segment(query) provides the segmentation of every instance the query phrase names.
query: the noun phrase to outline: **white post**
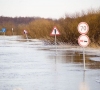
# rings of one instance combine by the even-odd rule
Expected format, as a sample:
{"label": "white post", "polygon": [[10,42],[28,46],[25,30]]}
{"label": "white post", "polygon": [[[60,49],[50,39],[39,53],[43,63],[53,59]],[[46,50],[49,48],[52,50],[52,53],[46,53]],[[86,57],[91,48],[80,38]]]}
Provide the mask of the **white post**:
{"label": "white post", "polygon": [[83,57],[84,69],[85,71],[85,48],[83,46]]}
{"label": "white post", "polygon": [[5,33],[4,31],[4,35],[5,37]]}
{"label": "white post", "polygon": [[28,37],[26,33],[26,38],[28,41]]}
{"label": "white post", "polygon": [[14,35],[13,31],[13,27],[12,30],[12,35]]}

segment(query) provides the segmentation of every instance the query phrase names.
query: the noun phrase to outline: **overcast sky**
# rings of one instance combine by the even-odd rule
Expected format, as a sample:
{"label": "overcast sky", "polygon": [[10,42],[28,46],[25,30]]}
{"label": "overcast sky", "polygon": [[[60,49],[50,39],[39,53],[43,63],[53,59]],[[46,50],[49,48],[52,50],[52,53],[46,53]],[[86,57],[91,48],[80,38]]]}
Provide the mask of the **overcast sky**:
{"label": "overcast sky", "polygon": [[79,12],[83,10],[85,11],[86,10],[92,8],[96,9],[100,7],[100,0],[0,0],[0,16],[6,16],[15,17],[24,16],[22,17],[31,16],[40,17],[49,18],[53,18],[57,19],[64,16],[66,13],[71,14],[76,13],[74,12]]}

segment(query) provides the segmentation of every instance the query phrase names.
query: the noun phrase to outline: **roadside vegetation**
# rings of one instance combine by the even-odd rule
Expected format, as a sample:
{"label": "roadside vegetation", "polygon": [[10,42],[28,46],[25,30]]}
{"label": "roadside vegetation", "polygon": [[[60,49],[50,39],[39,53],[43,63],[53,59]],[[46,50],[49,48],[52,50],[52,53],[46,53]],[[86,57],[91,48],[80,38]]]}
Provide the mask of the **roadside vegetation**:
{"label": "roadside vegetation", "polygon": [[[24,29],[28,31],[28,36],[29,38],[33,38],[44,39],[52,41],[55,38],[52,36],[50,36],[50,34],[54,26],[56,26],[59,31],[62,34],[59,36],[57,36],[58,41],[64,42],[76,45],[78,44],[77,40],[80,34],[78,32],[77,27],[80,22],[87,22],[89,26],[89,32],[86,34],[89,36],[91,43],[90,42],[89,46],[94,47],[99,47],[100,45],[100,9],[96,10],[92,9],[87,10],[89,11],[81,11],[81,13],[76,13],[72,15],[66,14],[65,13],[65,18],[60,18],[57,20],[47,18],[45,19],[46,18],[34,17],[14,17],[16,18],[8,17],[0,16],[0,31],[2,28],[6,28],[7,30],[6,35],[12,35],[12,29],[13,27],[14,34],[17,35],[21,35],[25,36],[24,35],[23,31]],[[0,32],[0,35],[4,34]]]}

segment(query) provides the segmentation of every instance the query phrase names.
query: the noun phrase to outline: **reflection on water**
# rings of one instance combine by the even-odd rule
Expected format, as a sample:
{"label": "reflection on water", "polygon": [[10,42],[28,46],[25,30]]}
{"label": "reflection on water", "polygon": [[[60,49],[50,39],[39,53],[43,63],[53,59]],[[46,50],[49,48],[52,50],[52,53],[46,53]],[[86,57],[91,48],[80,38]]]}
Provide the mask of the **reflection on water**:
{"label": "reflection on water", "polygon": [[17,87],[17,88],[12,89],[14,90],[23,90],[21,88]]}
{"label": "reflection on water", "polygon": [[90,90],[86,82],[85,81],[85,71],[83,71],[83,81],[80,85],[80,89],[78,90]]}
{"label": "reflection on water", "polygon": [[[76,52],[71,50],[71,51],[62,52],[58,52],[56,56],[57,62],[58,63],[70,63],[68,64],[73,63],[75,65],[77,65],[77,63],[80,68],[80,66],[83,67],[83,56],[82,52]],[[100,59],[99,61],[91,60],[91,58],[95,57],[98,58],[98,56],[96,57],[96,55],[85,55],[86,62],[85,60],[86,64],[86,68],[89,69],[100,69]],[[54,56],[56,55],[52,55],[52,57],[51,56],[50,54],[49,58],[56,57]]]}
{"label": "reflection on water", "polygon": [[[73,68],[77,67],[82,69],[83,67],[83,53],[81,52],[79,52],[72,50],[61,51],[57,50],[57,54],[55,56],[55,51],[51,53],[49,53],[51,54],[47,56],[51,59],[55,59],[55,64],[60,63],[70,65],[76,66]],[[86,69],[100,69],[100,61],[94,61],[90,59],[97,56],[95,55],[88,55],[87,52],[85,56],[86,62],[85,60],[86,64]]]}
{"label": "reflection on water", "polygon": [[[83,70],[83,59],[82,52],[80,51],[75,50],[67,48],[66,50],[62,50],[58,49],[56,55],[53,46],[44,46],[40,40],[26,41],[22,42],[18,40],[17,41],[13,40],[8,40],[4,42],[1,39],[0,41],[0,90],[99,90],[100,88],[100,61],[95,61],[93,57],[95,57],[97,56],[86,52],[86,71]],[[10,37],[9,37],[10,39],[12,38]]]}
{"label": "reflection on water", "polygon": [[78,90],[89,90],[89,89],[85,82],[82,82],[80,86],[80,89]]}

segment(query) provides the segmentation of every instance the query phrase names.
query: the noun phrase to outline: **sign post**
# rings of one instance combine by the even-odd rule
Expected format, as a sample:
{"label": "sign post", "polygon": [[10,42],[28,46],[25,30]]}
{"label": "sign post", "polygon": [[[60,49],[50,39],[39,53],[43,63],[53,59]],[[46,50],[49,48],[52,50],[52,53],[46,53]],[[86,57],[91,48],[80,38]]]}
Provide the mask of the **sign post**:
{"label": "sign post", "polygon": [[50,35],[53,36],[55,36],[55,44],[56,54],[57,52],[57,43],[56,36],[59,35],[60,35],[60,33],[56,27],[54,27]]}
{"label": "sign post", "polygon": [[12,29],[12,35],[14,35],[13,28]]}
{"label": "sign post", "polygon": [[5,37],[6,28],[2,28],[2,31],[4,34]]}
{"label": "sign post", "polygon": [[56,41],[57,43],[56,38],[56,29],[54,29],[55,31],[55,46],[57,51],[57,44]]}
{"label": "sign post", "polygon": [[78,25],[78,32],[81,34],[78,39],[78,42],[81,47],[83,47],[83,57],[84,67],[84,71],[85,69],[85,47],[87,47],[90,41],[88,36],[84,34],[87,34],[89,30],[89,27],[87,23],[85,22],[80,22]]}
{"label": "sign post", "polygon": [[28,39],[27,33],[28,33],[25,29],[24,31],[25,36],[26,34],[26,39]]}
{"label": "sign post", "polygon": [[78,39],[78,42],[81,47],[83,47],[83,55],[84,67],[84,71],[85,69],[85,47],[88,46],[88,45],[90,41],[88,36],[86,35],[80,35]]}

